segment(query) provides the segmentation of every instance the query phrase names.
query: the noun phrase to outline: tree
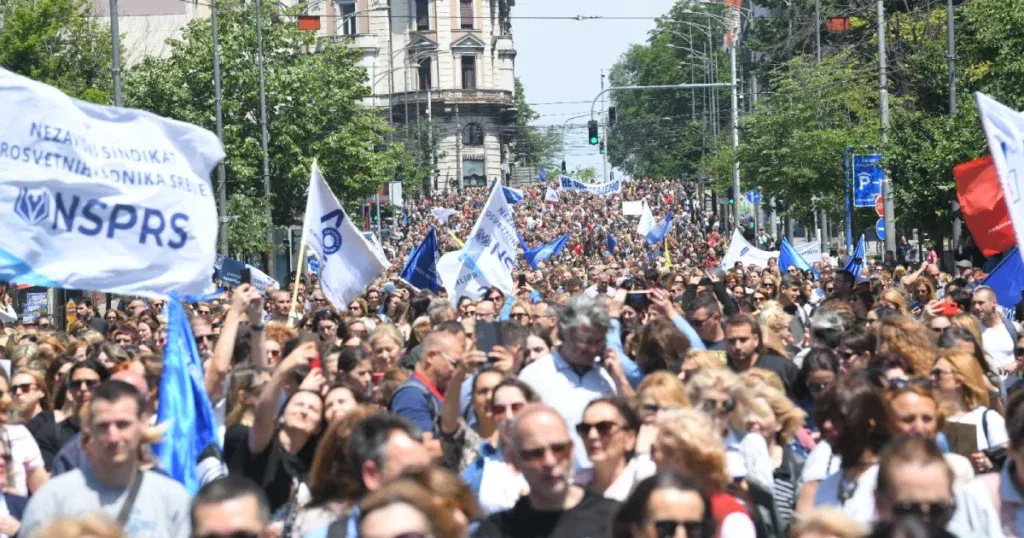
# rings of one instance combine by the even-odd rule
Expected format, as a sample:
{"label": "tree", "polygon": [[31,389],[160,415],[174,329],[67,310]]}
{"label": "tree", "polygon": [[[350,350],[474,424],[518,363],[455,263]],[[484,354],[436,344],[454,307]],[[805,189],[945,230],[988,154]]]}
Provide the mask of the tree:
{"label": "tree", "polygon": [[[343,42],[314,43],[313,35],[299,31],[293,19],[299,8],[284,8],[277,2],[263,2],[263,26],[271,196],[274,222],[280,226],[296,223],[304,211],[310,166],[315,158],[335,194],[352,206],[380,188],[381,183],[392,178],[405,150],[401,143],[384,144],[389,130],[379,113],[360,104],[369,94],[365,70],[357,65],[359,53]],[[221,0],[218,12],[221,48],[224,131],[228,192],[231,197],[264,198],[263,191],[254,3],[237,0]],[[125,95],[127,104],[208,128],[214,129],[214,94],[211,29],[209,19],[195,19],[184,29],[181,40],[169,40],[171,55],[166,58],[147,58],[130,70],[125,76]],[[231,248],[259,241],[255,237],[234,244]],[[247,230],[254,235],[265,234],[265,230]],[[240,203],[239,207],[252,207],[254,203]]]}
{"label": "tree", "polygon": [[11,71],[56,87],[73,97],[101,104],[110,104],[112,94],[110,28],[93,17],[91,0],[4,0],[0,5],[0,65]]}
{"label": "tree", "polygon": [[550,169],[558,168],[563,151],[564,141],[561,133],[553,129],[546,129],[529,124],[540,117],[527,102],[526,91],[519,78],[515,77],[515,105],[517,113],[517,117],[510,148],[512,155],[519,157],[522,165],[534,167],[545,166]]}

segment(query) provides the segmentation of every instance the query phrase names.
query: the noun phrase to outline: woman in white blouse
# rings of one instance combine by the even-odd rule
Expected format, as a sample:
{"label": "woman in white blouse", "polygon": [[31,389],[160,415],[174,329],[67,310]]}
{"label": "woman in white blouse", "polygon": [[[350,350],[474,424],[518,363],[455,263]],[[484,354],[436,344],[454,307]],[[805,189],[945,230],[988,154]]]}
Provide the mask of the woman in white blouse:
{"label": "woman in white blouse", "polygon": [[9,380],[6,373],[0,368],[0,435],[9,448],[12,459],[8,464],[8,472],[13,480],[13,486],[10,492],[23,496],[28,496],[47,482],[50,476],[45,468],[43,459],[37,443],[25,426],[21,425],[8,424],[8,413],[12,406],[12,399]]}
{"label": "woman in white blouse", "polygon": [[1004,418],[997,412],[985,406],[990,400],[985,374],[971,354],[953,348],[943,352],[936,361],[930,374],[948,422],[971,424],[975,425],[977,447],[978,451],[972,454],[970,458],[976,473],[998,471],[984,451],[1007,445],[1008,437]]}

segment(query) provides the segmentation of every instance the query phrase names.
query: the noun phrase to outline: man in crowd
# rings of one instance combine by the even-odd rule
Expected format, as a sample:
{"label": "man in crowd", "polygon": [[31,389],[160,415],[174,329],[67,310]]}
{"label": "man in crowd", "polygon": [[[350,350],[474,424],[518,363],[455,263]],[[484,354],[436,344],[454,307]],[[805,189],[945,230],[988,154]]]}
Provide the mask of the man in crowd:
{"label": "man in crowd", "polygon": [[833,290],[830,296],[834,297],[847,298],[852,294],[855,286],[855,277],[849,271],[843,270],[839,270],[835,272],[832,280]]}
{"label": "man in crowd", "polygon": [[270,302],[271,308],[270,318],[266,321],[278,322],[287,324],[290,323],[289,314],[291,303],[291,298],[289,292],[285,290],[277,290],[272,293]]}
{"label": "man in crowd", "polygon": [[1017,332],[1013,325],[1003,318],[998,309],[998,299],[995,291],[987,287],[979,287],[974,291],[971,301],[971,312],[978,320],[982,327],[982,344],[983,348],[995,367],[1005,374],[1013,372],[1016,366],[1015,353],[1017,338]]}
{"label": "man in crowd", "polygon": [[494,322],[497,317],[497,306],[490,300],[484,299],[479,301],[476,306],[475,319],[477,323]]}
{"label": "man in crowd", "polygon": [[201,488],[192,501],[191,510],[191,519],[192,535],[196,537],[217,537],[274,538],[268,531],[270,516],[270,508],[262,489],[249,478],[239,475],[231,475],[206,484]]}
{"label": "man in crowd", "polygon": [[107,323],[102,317],[98,317],[96,313],[95,308],[91,300],[82,298],[76,304],[76,315],[78,320],[84,322],[91,328],[103,334],[107,334]]}
{"label": "man in crowd", "polygon": [[97,387],[88,403],[89,417],[85,430],[85,444],[92,465],[87,469],[77,469],[53,479],[35,493],[26,509],[20,532],[28,537],[42,524],[62,516],[71,516],[99,511],[122,525],[127,536],[131,538],[187,538],[191,536],[189,516],[189,495],[181,484],[161,474],[140,469],[139,452],[142,434],[147,425],[143,418],[145,406],[143,396],[136,388],[126,382],[110,380]]}
{"label": "man in crowd", "polygon": [[735,373],[742,373],[754,367],[771,371],[777,374],[782,381],[788,396],[792,399],[799,374],[799,370],[790,360],[776,355],[764,353],[761,347],[761,341],[762,335],[760,326],[757,320],[748,314],[740,314],[726,319],[725,328],[726,348],[728,359],[728,365]]}
{"label": "man in crowd", "polygon": [[786,313],[792,316],[789,329],[792,334],[794,342],[799,343],[803,342],[805,330],[810,321],[807,313],[798,302],[801,295],[801,283],[797,278],[789,274],[784,274],[780,280],[780,286],[778,300],[780,305]]}
{"label": "man in crowd", "polygon": [[428,335],[423,345],[422,356],[415,366],[411,379],[397,390],[392,397],[389,407],[389,411],[407,419],[425,432],[430,432],[436,437],[438,433],[437,422],[445,398],[443,393],[457,364],[462,360],[466,348],[464,332],[457,322],[452,321],[443,323]]}
{"label": "man in crowd", "polygon": [[724,351],[726,347],[725,334],[722,327],[722,321],[721,308],[714,294],[707,292],[696,294],[696,298],[686,306],[686,320],[699,335],[706,348],[713,351]]}

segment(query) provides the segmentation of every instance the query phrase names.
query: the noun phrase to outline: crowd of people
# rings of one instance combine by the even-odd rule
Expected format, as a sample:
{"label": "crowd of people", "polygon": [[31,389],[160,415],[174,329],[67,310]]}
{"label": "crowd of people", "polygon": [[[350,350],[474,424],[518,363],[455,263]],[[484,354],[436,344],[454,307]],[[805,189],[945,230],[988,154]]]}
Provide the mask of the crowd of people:
{"label": "crowd of people", "polygon": [[[330,305],[313,274],[298,282],[294,306],[291,289],[262,292],[244,283],[207,302],[185,305],[203,365],[202,380],[217,417],[220,443],[208,445],[194,464],[203,487],[193,496],[161,469],[151,450],[166,430],[156,419],[167,331],[164,301],[128,297],[105,311],[86,300],[77,302],[76,321],[60,331],[44,316],[33,322],[7,319],[0,329],[0,537],[197,538],[717,537],[1024,536],[1024,340],[1019,323],[1002,316],[994,290],[983,286],[971,266],[948,275],[932,262],[909,268],[866,259],[857,277],[826,258],[810,272],[777,264],[720,266],[726,246],[719,221],[696,202],[692,184],[636,181],[619,196],[561,192],[559,202],[545,202],[544,187],[527,188],[514,216],[527,245],[573,233],[568,249],[534,270],[521,263],[514,271],[515,290],[492,288],[480,299],[414,289],[398,278],[402,263],[431,226],[438,226],[442,252],[457,249],[481,210],[487,193],[474,190],[410,204],[400,226],[382,241],[393,267],[347,305]],[[645,198],[658,220],[670,211],[676,216],[664,242],[647,246],[634,217],[622,216],[621,201]],[[459,213],[440,223],[435,208],[455,208]]]}

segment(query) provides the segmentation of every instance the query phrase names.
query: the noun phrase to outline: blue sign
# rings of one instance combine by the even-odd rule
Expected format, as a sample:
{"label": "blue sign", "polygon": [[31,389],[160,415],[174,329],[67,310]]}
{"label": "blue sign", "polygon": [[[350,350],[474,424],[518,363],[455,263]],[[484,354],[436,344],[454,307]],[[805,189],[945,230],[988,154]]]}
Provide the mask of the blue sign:
{"label": "blue sign", "polygon": [[761,201],[762,197],[761,193],[756,190],[751,190],[746,193],[746,199],[752,204],[756,205]]}
{"label": "blue sign", "polygon": [[885,174],[880,164],[881,154],[869,154],[867,155],[853,155],[853,161],[854,207],[874,207],[876,198],[882,194],[882,182]]}
{"label": "blue sign", "polygon": [[875,227],[876,234],[880,240],[884,241],[886,235],[884,218],[879,218],[876,223],[876,229]]}

